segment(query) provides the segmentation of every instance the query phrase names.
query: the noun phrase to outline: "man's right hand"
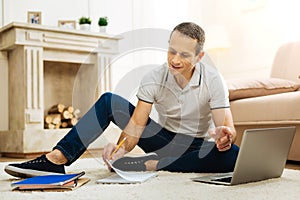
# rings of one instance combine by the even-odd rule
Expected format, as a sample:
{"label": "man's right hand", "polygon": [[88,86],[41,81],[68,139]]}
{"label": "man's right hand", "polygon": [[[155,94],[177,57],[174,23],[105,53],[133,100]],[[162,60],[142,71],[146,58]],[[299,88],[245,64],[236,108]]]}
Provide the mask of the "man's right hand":
{"label": "man's right hand", "polygon": [[106,145],[105,146],[103,150],[102,157],[104,161],[107,165],[109,168],[109,165],[107,164],[107,160],[116,160],[122,157],[127,153],[124,147],[122,147],[116,152],[112,155],[113,152],[117,146],[117,145],[113,143],[109,143]]}

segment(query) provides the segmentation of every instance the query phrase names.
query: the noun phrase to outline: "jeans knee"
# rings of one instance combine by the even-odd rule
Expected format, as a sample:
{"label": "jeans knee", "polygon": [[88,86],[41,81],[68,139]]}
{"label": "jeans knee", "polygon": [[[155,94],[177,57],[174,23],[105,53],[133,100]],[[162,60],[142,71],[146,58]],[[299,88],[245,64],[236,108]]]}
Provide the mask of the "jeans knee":
{"label": "jeans knee", "polygon": [[113,94],[110,92],[106,92],[102,94],[96,103],[97,104],[103,104],[101,103],[107,104],[107,102],[111,102],[111,99]]}
{"label": "jeans knee", "polygon": [[102,98],[106,98],[104,99],[109,98],[110,99],[111,98],[113,94],[110,92],[106,92],[104,93],[100,96],[100,100]]}

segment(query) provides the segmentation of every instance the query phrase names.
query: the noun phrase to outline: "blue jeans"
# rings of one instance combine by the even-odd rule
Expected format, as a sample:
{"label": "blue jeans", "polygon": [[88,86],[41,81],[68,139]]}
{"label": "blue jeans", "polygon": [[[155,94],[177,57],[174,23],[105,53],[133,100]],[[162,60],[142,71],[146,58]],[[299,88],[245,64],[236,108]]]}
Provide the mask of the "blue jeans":
{"label": "blue jeans", "polygon": [[[164,170],[176,172],[228,172],[233,170],[239,149],[236,145],[233,145],[230,150],[223,152],[218,151],[214,142],[207,141],[201,138],[195,138],[191,136],[181,134],[177,134],[162,127],[156,122],[149,118],[146,126],[137,145],[146,152],[157,152],[159,159],[157,170]],[[117,125],[120,129],[124,129],[133,113],[135,107],[127,100],[117,95],[110,93],[104,93],[93,106],[64,137],[57,144],[54,148],[60,150],[66,157],[68,161],[65,165],[69,165],[78,159],[92,142],[99,137],[108,126],[112,122]]]}

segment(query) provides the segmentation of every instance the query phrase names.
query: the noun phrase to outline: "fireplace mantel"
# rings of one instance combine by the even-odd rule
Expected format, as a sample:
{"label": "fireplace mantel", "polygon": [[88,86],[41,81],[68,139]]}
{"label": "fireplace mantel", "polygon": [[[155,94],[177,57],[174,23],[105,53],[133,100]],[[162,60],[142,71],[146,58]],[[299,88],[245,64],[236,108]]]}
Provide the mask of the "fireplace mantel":
{"label": "fireplace mantel", "polygon": [[34,24],[20,23],[14,22],[5,26],[0,29],[0,57],[1,67],[0,72],[7,72],[0,75],[1,83],[4,87],[3,91],[8,95],[0,101],[1,105],[0,110],[2,115],[0,118],[7,122],[6,124],[0,123],[0,153],[7,154],[17,155],[51,151],[52,147],[69,129],[60,129],[48,130],[44,129],[44,115],[46,107],[45,103],[51,96],[45,98],[45,94],[49,91],[44,91],[45,85],[44,75],[45,67],[49,66],[58,65],[63,62],[65,65],[83,66],[87,74],[81,79],[80,85],[84,91],[89,85],[89,78],[97,80],[97,76],[101,73],[102,78],[97,82],[95,94],[95,99],[104,92],[111,90],[111,73],[110,64],[114,56],[118,54],[118,42],[121,38],[109,34],[59,28]]}

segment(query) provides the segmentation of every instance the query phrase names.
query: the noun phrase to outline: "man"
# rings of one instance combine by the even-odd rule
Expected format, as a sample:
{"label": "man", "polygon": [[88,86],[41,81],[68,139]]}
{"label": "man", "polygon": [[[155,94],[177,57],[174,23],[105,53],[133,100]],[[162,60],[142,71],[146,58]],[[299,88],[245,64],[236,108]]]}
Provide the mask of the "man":
{"label": "man", "polygon": [[[231,113],[229,106],[228,91],[222,78],[215,68],[200,62],[204,55],[203,46],[205,39],[204,31],[197,25],[193,23],[181,23],[174,28],[170,36],[168,54],[168,63],[153,70],[144,77],[141,83],[137,94],[138,100],[136,108],[120,96],[110,93],[104,93],[93,106],[70,131],[54,148],[51,152],[33,160],[19,164],[11,164],[5,167],[5,171],[13,176],[25,177],[51,173],[65,173],[64,165],[69,165],[78,159],[86,149],[88,145],[98,138],[112,121],[123,130],[118,141],[125,141],[117,150],[117,145],[110,143],[105,146],[102,155],[104,161],[113,160],[113,165],[118,168],[124,170],[142,171],[147,170],[163,170],[183,172],[224,172],[233,171],[239,148],[234,143],[236,136]],[[147,154],[134,158],[123,156],[129,152],[137,145],[142,148]],[[159,116],[159,123],[148,117],[154,104]],[[215,128],[210,130],[211,123]],[[208,140],[211,138],[215,139],[215,141]]]}

